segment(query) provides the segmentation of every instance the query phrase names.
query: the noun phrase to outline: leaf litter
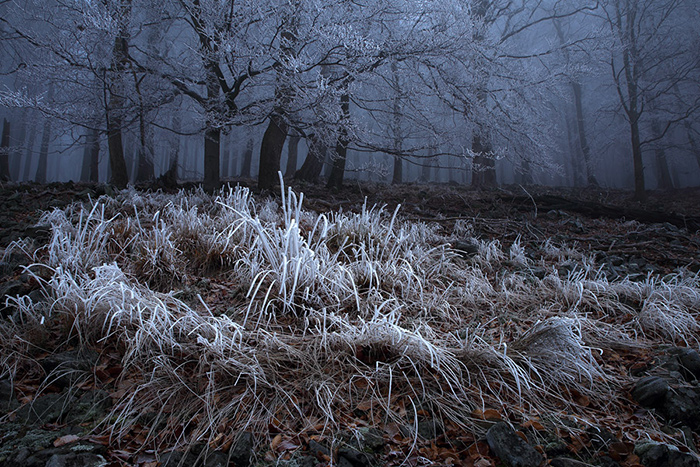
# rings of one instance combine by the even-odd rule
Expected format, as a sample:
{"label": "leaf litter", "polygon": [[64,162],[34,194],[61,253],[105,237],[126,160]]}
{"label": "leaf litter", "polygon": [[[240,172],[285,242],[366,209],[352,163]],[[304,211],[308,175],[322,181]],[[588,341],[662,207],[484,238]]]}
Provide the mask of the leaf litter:
{"label": "leaf litter", "polygon": [[[314,440],[332,440],[340,434],[374,426],[384,432],[386,465],[490,465],[489,450],[480,437],[498,419],[518,423],[532,435],[558,433],[572,451],[591,449],[584,428],[601,425],[617,431],[628,443],[643,437],[669,439],[650,415],[636,411],[626,393],[630,383],[629,367],[649,357],[651,344],[697,345],[700,291],[698,276],[684,269],[661,277],[650,273],[644,280],[609,279],[594,258],[577,249],[548,240],[525,248],[517,238],[506,250],[499,241],[473,237],[474,229],[465,221],[454,222],[451,230],[439,223],[404,219],[400,210],[365,204],[357,211],[317,213],[303,208],[303,196],[283,187],[281,200],[256,200],[247,188],[237,186],[210,196],[198,190],[174,194],[138,192],[134,189],[45,213],[40,222],[52,229],[47,245],[14,244],[33,257],[27,271],[41,286],[45,298],[11,297],[16,312],[1,332],[1,369],[29,399],[44,388],[32,364],[39,348],[91,348],[101,352],[100,362],[84,387],[106,387],[115,403],[111,414],[88,436],[110,446],[112,455],[127,463],[145,465],[157,459],[150,453],[204,443],[212,449],[228,449],[241,431],[254,432],[258,450],[273,459],[287,459]],[[438,423],[441,432],[431,440],[421,439],[418,428],[425,419]],[[621,462],[631,465],[634,456],[624,443],[613,450]],[[466,241],[477,246],[468,256],[454,245]],[[74,439],[64,436],[55,441],[60,445]]]}

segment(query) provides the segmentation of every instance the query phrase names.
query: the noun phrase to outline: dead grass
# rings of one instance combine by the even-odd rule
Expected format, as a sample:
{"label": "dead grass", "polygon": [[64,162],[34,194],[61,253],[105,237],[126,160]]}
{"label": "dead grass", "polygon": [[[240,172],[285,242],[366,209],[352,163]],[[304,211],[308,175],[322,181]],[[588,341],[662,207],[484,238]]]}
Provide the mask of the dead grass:
{"label": "dead grass", "polygon": [[[10,299],[17,310],[11,326],[3,326],[1,355],[4,373],[13,376],[32,344],[64,323],[62,338],[86,347],[120,348],[123,368],[120,399],[104,428],[119,437],[146,413],[155,414],[153,441],[188,445],[204,440],[216,447],[244,428],[267,434],[269,426],[282,426],[300,432],[321,426],[333,431],[347,425],[349,415],[357,406],[370,407],[369,423],[379,425],[392,421],[410,425],[411,411],[406,406],[430,405],[434,417],[476,432],[484,428],[473,420],[474,409],[510,407],[511,416],[524,417],[543,412],[589,415],[571,394],[583,394],[599,406],[614,404],[625,378],[607,371],[601,358],[609,349],[647,346],[649,341],[696,343],[700,289],[697,276],[650,277],[641,282],[607,280],[595,263],[573,248],[546,242],[534,258],[517,241],[505,253],[498,241],[478,240],[478,254],[466,260],[448,248],[451,241],[474,233],[468,224],[460,221],[453,232],[444,234],[434,225],[403,221],[398,208],[393,212],[365,205],[360,212],[321,215],[303,210],[303,196],[284,190],[281,202],[254,200],[246,188],[235,188],[210,197],[199,191],[167,195],[124,191],[117,196],[49,212],[41,220],[52,227],[51,242],[32,251],[35,263],[29,270],[50,269],[48,280],[37,274],[51,305],[24,297]],[[203,277],[211,278],[224,290],[244,289],[245,300],[203,295],[187,300],[176,297]],[[547,269],[544,279],[531,273],[535,264]],[[578,267],[566,273],[562,263],[574,260]]]}

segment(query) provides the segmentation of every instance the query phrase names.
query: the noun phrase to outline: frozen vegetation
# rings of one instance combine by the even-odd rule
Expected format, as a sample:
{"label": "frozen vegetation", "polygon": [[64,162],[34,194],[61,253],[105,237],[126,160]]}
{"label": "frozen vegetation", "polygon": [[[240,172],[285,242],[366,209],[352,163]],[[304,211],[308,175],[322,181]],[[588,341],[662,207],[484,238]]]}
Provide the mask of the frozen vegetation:
{"label": "frozen vegetation", "polygon": [[[697,275],[682,272],[668,277],[648,276],[644,281],[608,280],[595,261],[575,249],[547,242],[534,249],[516,242],[506,250],[498,242],[476,239],[469,224],[461,221],[447,234],[436,225],[404,221],[400,212],[365,205],[360,212],[313,213],[303,209],[303,195],[284,189],[281,200],[255,200],[247,189],[238,187],[210,196],[199,190],[173,195],[126,190],[117,195],[45,213],[42,222],[52,227],[49,244],[14,243],[34,259],[28,270],[42,285],[42,294],[12,298],[16,310],[10,324],[0,328],[2,376],[18,377],[38,349],[57,341],[61,347],[90,347],[119,357],[123,367],[114,393],[119,399],[101,428],[120,438],[147,412],[155,416],[149,436],[158,443],[186,445],[204,441],[216,449],[245,429],[270,438],[270,426],[296,433],[311,431],[327,434],[396,422],[417,430],[418,413],[428,411],[442,424],[483,433],[482,414],[491,408],[518,422],[546,416],[556,424],[561,417],[573,417],[584,426],[602,411],[614,413],[631,378],[606,362],[611,352],[663,343],[697,345],[700,286]],[[360,423],[352,414],[359,408],[366,415]],[[455,245],[475,245],[469,254]]]}

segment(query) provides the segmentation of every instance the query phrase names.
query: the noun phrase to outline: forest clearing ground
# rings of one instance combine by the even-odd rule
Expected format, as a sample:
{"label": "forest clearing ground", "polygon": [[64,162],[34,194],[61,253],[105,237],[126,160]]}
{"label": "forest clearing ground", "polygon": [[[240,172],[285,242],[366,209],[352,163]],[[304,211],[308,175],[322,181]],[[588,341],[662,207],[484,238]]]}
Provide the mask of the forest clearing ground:
{"label": "forest clearing ground", "polygon": [[[666,214],[670,223],[649,223],[576,214],[570,203],[551,210],[552,189],[478,192],[457,187],[356,185],[331,194],[312,186],[300,186],[271,199],[252,195],[247,189],[223,190],[215,199],[197,190],[170,194],[127,191],[115,194],[100,186],[5,187],[2,213],[8,221],[0,239],[5,255],[0,286],[9,298],[0,338],[3,378],[11,381],[18,404],[72,391],[77,399],[100,389],[109,393],[110,416],[86,421],[83,432],[56,435],[57,447],[83,439],[106,447],[100,455],[116,463],[154,466],[171,447],[205,446],[227,454],[240,447],[241,433],[252,433],[257,463],[336,462],[342,457],[355,466],[378,460],[387,465],[492,465],[494,455],[483,434],[499,420],[511,422],[548,459],[567,457],[598,462],[608,458],[627,466],[640,462],[634,446],[644,440],[664,441],[691,451],[698,433],[681,429],[688,422],[660,409],[667,421],[640,407],[629,394],[641,376],[667,375],[676,348],[698,348],[700,238],[697,231],[671,224],[681,218],[695,223],[698,213],[687,193],[652,195],[642,210]],[[81,348],[97,355],[88,371],[69,368],[81,377],[62,380],[61,366],[47,367],[46,361]],[[584,191],[579,202],[603,202],[631,213],[621,193]],[[64,429],[69,422],[60,412],[52,421],[33,420],[45,429]],[[42,228],[29,225],[39,219],[34,211],[50,209],[49,201],[59,208],[42,216]],[[370,458],[355,454],[379,437]],[[23,408],[12,407],[5,421],[16,422]],[[574,199],[569,192],[556,191],[557,199]],[[682,387],[697,388],[695,379],[687,378]]]}

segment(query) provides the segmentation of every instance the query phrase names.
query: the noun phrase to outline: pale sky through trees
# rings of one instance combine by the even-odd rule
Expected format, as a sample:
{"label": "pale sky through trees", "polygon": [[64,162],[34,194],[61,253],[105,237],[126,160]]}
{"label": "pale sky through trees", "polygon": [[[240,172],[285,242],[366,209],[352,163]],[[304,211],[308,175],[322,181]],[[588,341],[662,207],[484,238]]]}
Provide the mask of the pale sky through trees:
{"label": "pale sky through trees", "polygon": [[377,1],[366,4],[345,1],[105,0],[0,1],[0,116],[7,121],[8,144],[0,164],[3,179],[82,180],[110,181],[118,186],[171,173],[181,180],[202,180],[209,189],[245,171],[246,157],[261,188],[270,188],[287,165],[289,135],[297,134],[298,170],[310,151],[318,168],[303,167],[304,176],[312,180],[331,176],[331,183],[354,178],[392,182],[434,181],[481,185],[528,183],[571,186],[597,185],[638,190],[691,186],[700,183],[700,111],[700,9],[692,0],[576,0]]}

